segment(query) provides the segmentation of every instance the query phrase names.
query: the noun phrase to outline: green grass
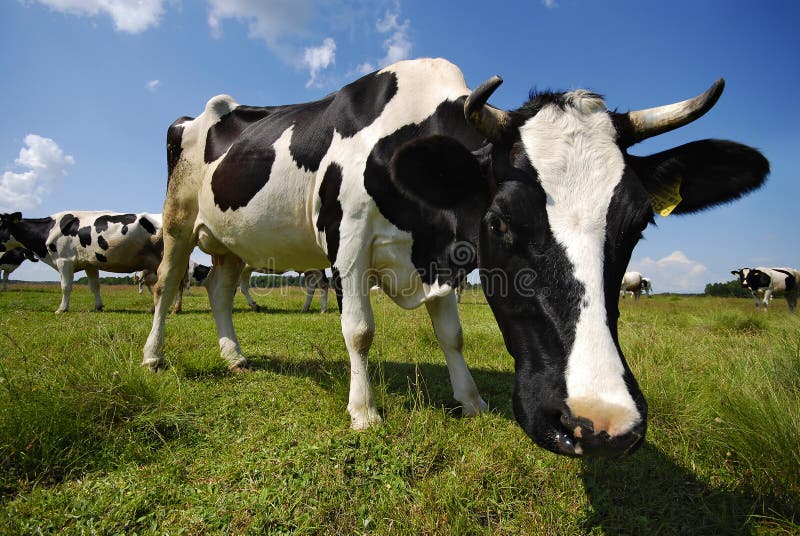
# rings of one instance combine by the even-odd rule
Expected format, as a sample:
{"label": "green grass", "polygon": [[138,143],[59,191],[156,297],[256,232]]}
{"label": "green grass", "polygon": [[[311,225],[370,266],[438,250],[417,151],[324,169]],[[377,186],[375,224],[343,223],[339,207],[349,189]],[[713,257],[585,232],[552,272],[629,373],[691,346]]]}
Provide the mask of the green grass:
{"label": "green grass", "polygon": [[348,430],[348,360],[336,314],[299,314],[303,296],[299,291],[275,289],[256,297],[266,312],[252,313],[238,295],[234,320],[253,372],[231,376],[220,357],[204,290],[194,291],[184,302],[185,313],[168,318],[166,347],[170,368],[155,375],[140,368],[141,350],[150,328],[149,300],[129,287],[103,287],[107,312],[93,314],[90,291],[77,286],[68,315],[53,315],[60,296],[56,285],[15,285],[0,298],[0,534],[67,533],[207,534],[211,533],[296,534],[676,534],[800,533],[800,319],[777,300],[767,313],[754,311],[750,300],[670,296],[622,302],[620,341],[651,406],[647,444],[631,457],[613,460],[576,460],[555,456],[533,445],[516,424],[511,411],[513,365],[488,307],[480,294],[467,293],[461,306],[466,356],[490,413],[464,420],[451,397],[447,371],[424,309],[402,311],[379,294],[373,296],[377,330],[369,368],[384,425],[359,433]]}

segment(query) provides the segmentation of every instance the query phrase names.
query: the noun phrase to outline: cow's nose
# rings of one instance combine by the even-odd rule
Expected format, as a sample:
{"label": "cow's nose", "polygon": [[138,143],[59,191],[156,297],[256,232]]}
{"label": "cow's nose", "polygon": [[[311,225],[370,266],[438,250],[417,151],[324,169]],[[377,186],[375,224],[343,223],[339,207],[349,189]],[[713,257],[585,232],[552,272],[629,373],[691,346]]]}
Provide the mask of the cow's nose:
{"label": "cow's nose", "polygon": [[593,422],[587,419],[573,416],[567,412],[563,412],[561,418],[561,423],[571,434],[559,434],[555,441],[562,453],[575,456],[589,456],[612,457],[630,454],[639,448],[643,442],[646,430],[646,421],[643,420],[626,433],[612,437],[606,430],[596,431]]}

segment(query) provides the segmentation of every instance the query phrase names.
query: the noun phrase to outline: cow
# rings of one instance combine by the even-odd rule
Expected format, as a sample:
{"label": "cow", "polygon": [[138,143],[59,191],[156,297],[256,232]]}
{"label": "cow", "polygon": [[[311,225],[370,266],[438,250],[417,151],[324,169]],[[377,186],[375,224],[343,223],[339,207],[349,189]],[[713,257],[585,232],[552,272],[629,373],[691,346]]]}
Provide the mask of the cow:
{"label": "cow", "polygon": [[[306,292],[306,300],[300,312],[308,312],[315,293],[317,289],[321,290],[321,313],[327,313],[327,305],[328,291],[330,287],[330,282],[324,270],[308,270],[303,273],[303,286]],[[260,312],[260,307],[251,296],[250,291],[250,282],[253,271],[265,271],[269,274],[270,270],[258,270],[252,266],[246,265],[242,271],[239,280],[239,287],[240,291],[247,301],[251,309],[256,312]],[[335,289],[340,310],[341,312],[341,302],[340,291]]]}
{"label": "cow", "polygon": [[697,141],[648,156],[632,156],[626,151],[636,143],[687,124],[706,113],[716,102],[725,84],[721,79],[699,96],[678,103],[625,113],[609,111],[600,95],[586,90],[533,93],[521,107],[507,112],[486,102],[503,80],[496,76],[470,91],[459,68],[442,58],[401,61],[365,76],[313,103],[260,107],[240,105],[228,94],[212,97],[199,117],[180,117],[167,130],[168,183],[164,208],[164,257],[156,286],[156,310],[141,364],[156,370],[163,364],[164,320],[190,252],[197,245],[212,256],[213,268],[208,286],[223,359],[234,372],[247,367],[232,322],[233,291],[243,264],[301,271],[333,266],[343,287],[342,331],[350,359],[349,411],[352,429],[364,429],[381,422],[367,373],[367,357],[375,331],[368,290],[375,279],[389,298],[402,308],[426,307],[449,370],[454,396],[467,416],[487,408],[463,359],[461,325],[453,289],[471,271],[479,266],[485,295],[515,363],[513,407],[516,420],[535,444],[562,455],[617,455],[633,452],[642,444],[647,425],[647,403],[620,349],[617,333],[619,284],[636,243],[656,212],[690,213],[733,200],[762,185],[770,164],[755,148],[723,140]]}
{"label": "cow", "polygon": [[637,301],[644,290],[649,296],[649,279],[643,277],[641,273],[637,272],[627,272],[623,275],[620,292],[623,299],[629,291],[633,296]]}
{"label": "cow", "polygon": [[38,259],[31,250],[24,248],[17,248],[3,253],[0,257],[0,273],[2,273],[2,290],[7,292],[9,275],[17,269],[25,260],[29,260],[31,262],[38,262]]}
{"label": "cow", "polygon": [[64,211],[42,218],[23,218],[20,212],[0,215],[0,251],[22,247],[32,250],[38,258],[59,272],[62,291],[62,299],[56,313],[68,312],[74,272],[85,270],[95,302],[94,309],[101,312],[104,308],[99,291],[99,270],[126,274],[145,269],[155,271],[160,263],[163,246],[161,235],[161,215],[144,213],[120,213],[100,211]]}
{"label": "cow", "polygon": [[775,268],[761,267],[754,268],[741,268],[737,270],[732,270],[731,273],[739,278],[740,284],[744,287],[749,289],[755,300],[755,307],[762,305],[765,312],[771,301],[772,295],[777,292],[784,292],[791,313],[796,311],[798,292],[798,286],[800,286],[800,270],[786,267]]}
{"label": "cow", "polygon": [[653,296],[651,294],[652,290],[652,282],[650,278],[646,277],[642,277],[642,283],[641,288],[644,293],[650,298]]}

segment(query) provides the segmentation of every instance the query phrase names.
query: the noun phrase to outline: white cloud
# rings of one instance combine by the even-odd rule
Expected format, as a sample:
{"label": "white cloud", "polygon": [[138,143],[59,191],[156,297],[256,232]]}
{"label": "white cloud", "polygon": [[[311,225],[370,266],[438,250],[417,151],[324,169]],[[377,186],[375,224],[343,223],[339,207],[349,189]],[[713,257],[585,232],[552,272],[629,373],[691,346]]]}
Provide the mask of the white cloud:
{"label": "white cloud", "polygon": [[392,34],[383,42],[383,47],[386,51],[386,55],[378,62],[381,68],[401,60],[409,58],[412,50],[412,44],[408,37],[408,33],[410,26],[410,20],[407,19],[399,23],[399,6],[395,6],[395,11],[387,11],[383,19],[378,21],[376,25],[377,31],[382,34]]}
{"label": "white cloud", "polygon": [[19,166],[28,169],[21,172],[5,171],[0,179],[0,210],[7,212],[18,210],[28,210],[38,208],[45,196],[49,194],[58,179],[67,174],[66,167],[75,163],[75,159],[71,156],[65,154],[54,140],[34,134],[28,134],[24,140],[26,147],[21,148],[19,156],[14,162]]}
{"label": "white cloud", "polygon": [[160,81],[156,79],[157,80],[151,80],[147,82],[145,86],[149,91],[154,92],[157,90],[160,85]]}
{"label": "white cloud", "polygon": [[164,0],[28,0],[40,3],[57,12],[81,16],[95,17],[102,14],[110,16],[114,23],[116,30],[127,33],[136,34],[158,25],[164,12]]}
{"label": "white cloud", "polygon": [[284,36],[305,33],[308,22],[314,11],[312,0],[283,0],[266,2],[262,0],[208,0],[209,9],[208,24],[214,37],[219,39],[222,35],[222,22],[229,18],[247,24],[249,38],[264,40],[269,47],[280,54],[284,53],[279,43],[279,39]]}
{"label": "white cloud", "polygon": [[557,7],[558,7],[558,3],[554,0],[542,0],[542,4],[549,9],[553,9]]}
{"label": "white cloud", "polygon": [[637,271],[652,279],[654,291],[659,292],[676,292],[680,293],[695,292],[702,292],[706,283],[708,269],[704,264],[688,258],[682,251],[675,251],[667,256],[657,260],[647,257],[637,261],[631,261],[627,271]]}
{"label": "white cloud", "polygon": [[318,47],[305,48],[303,62],[309,69],[310,78],[305,87],[309,87],[315,84],[319,71],[328,68],[330,65],[335,64],[335,55],[336,45],[334,40],[329,37],[324,40],[322,45]]}

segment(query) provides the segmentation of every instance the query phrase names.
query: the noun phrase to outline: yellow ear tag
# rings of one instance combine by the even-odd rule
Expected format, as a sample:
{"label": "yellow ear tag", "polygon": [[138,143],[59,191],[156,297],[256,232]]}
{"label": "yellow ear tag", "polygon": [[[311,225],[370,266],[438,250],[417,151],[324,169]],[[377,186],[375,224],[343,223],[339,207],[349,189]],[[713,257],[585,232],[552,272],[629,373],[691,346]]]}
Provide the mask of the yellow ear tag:
{"label": "yellow ear tag", "polygon": [[672,185],[657,192],[651,192],[651,204],[654,211],[663,217],[668,217],[682,200],[680,193],[681,178],[679,177]]}

